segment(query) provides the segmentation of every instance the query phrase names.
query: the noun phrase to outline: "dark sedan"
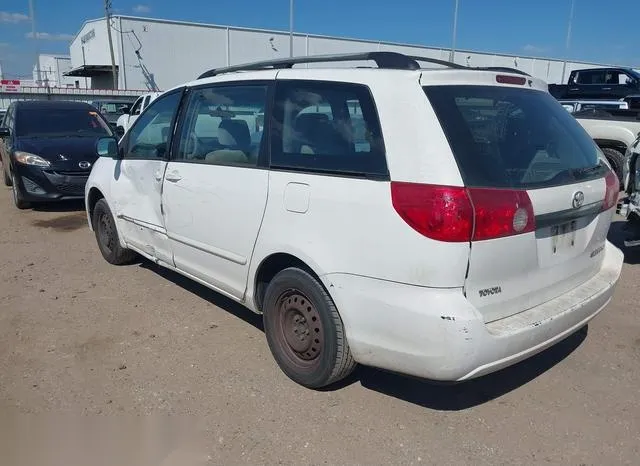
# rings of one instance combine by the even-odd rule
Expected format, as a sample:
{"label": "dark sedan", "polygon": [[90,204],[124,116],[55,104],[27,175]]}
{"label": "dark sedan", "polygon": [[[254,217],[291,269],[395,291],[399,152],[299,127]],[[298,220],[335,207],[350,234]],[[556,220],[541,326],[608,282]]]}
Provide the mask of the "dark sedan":
{"label": "dark sedan", "polygon": [[113,134],[107,122],[95,107],[83,102],[49,101],[19,101],[11,104],[0,130],[0,153],[2,160],[5,185],[13,187],[13,199],[17,207],[23,209],[36,202],[48,202],[83,198],[86,181],[97,158],[96,147],[96,140]]}

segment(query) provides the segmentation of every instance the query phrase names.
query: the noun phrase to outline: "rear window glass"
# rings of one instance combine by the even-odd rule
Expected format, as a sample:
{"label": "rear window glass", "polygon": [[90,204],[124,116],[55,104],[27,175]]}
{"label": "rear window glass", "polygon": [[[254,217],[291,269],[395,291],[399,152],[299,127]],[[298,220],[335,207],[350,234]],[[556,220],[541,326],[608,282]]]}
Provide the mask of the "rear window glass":
{"label": "rear window glass", "polygon": [[572,115],[563,108],[551,95],[539,91],[492,86],[428,86],[425,91],[441,123],[467,186],[506,188],[535,188],[566,184],[600,176],[605,172],[605,166],[599,167],[599,149]]}
{"label": "rear window glass", "polygon": [[77,136],[108,136],[112,134],[107,123],[97,112],[88,108],[35,108],[31,110],[17,110],[16,131],[18,137],[39,137],[43,136],[52,137]]}

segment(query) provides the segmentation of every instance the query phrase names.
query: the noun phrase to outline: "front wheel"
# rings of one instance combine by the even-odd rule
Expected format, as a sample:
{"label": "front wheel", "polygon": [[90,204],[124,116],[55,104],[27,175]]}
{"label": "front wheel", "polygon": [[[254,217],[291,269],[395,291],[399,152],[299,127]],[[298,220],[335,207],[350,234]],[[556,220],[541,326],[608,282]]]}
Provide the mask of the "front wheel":
{"label": "front wheel", "polygon": [[106,261],[114,265],[122,265],[130,263],[136,258],[136,253],[121,246],[115,222],[108,205],[105,199],[100,199],[95,205],[92,218],[92,223],[100,252]]}
{"label": "front wheel", "polygon": [[30,208],[30,203],[24,200],[24,196],[22,192],[19,187],[17,179],[14,173],[11,176],[12,196],[14,204],[18,209],[22,210]]}
{"label": "front wheel", "polygon": [[3,174],[4,182],[5,186],[12,186],[12,180],[10,175],[8,171],[6,166],[3,163]]}
{"label": "front wheel", "polygon": [[347,341],[343,324],[333,301],[319,281],[307,272],[297,268],[288,268],[278,273],[269,284],[266,291],[263,308],[263,316],[265,332],[269,347],[276,361],[285,374],[294,381],[309,388],[320,388],[336,382],[348,376],[356,366]]}

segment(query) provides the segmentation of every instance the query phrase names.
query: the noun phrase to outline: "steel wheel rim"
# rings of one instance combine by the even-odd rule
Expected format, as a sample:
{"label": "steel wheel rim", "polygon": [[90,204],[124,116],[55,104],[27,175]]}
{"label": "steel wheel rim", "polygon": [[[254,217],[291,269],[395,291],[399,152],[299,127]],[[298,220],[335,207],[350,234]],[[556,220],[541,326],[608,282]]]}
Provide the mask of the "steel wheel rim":
{"label": "steel wheel rim", "polygon": [[102,213],[98,219],[98,234],[100,241],[101,245],[110,253],[113,249],[114,237],[113,232],[113,228],[110,219],[106,213]]}
{"label": "steel wheel rim", "polygon": [[291,364],[301,370],[308,370],[314,368],[319,364],[323,350],[324,340],[324,333],[319,314],[314,304],[299,290],[291,289],[281,294],[276,303],[277,320],[276,341]]}

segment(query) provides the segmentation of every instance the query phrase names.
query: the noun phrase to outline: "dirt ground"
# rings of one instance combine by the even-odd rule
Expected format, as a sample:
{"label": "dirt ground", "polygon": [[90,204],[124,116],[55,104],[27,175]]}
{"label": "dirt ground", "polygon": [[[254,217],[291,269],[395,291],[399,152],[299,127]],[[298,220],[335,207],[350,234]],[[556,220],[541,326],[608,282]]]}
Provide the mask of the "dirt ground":
{"label": "dirt ground", "polygon": [[[294,384],[278,369],[269,352],[258,317],[205,288],[146,262],[124,267],[109,266],[101,257],[86,223],[82,205],[49,206],[22,212],[12,207],[8,189],[0,193],[0,448],[5,456],[1,463],[11,466],[32,455],[33,464],[54,464],[33,460],[35,453],[46,449],[45,436],[52,450],[92,454],[91,464],[143,464],[116,460],[117,455],[145,444],[146,454],[156,454],[148,464],[280,464],[440,464],[550,464],[589,465],[637,464],[640,453],[640,333],[639,313],[640,253],[629,253],[613,303],[587,328],[540,355],[502,372],[460,385],[438,385],[362,367],[345,383],[329,391],[312,391]],[[612,226],[612,238],[619,242],[623,223]],[[72,446],[63,447],[63,433]]]}

